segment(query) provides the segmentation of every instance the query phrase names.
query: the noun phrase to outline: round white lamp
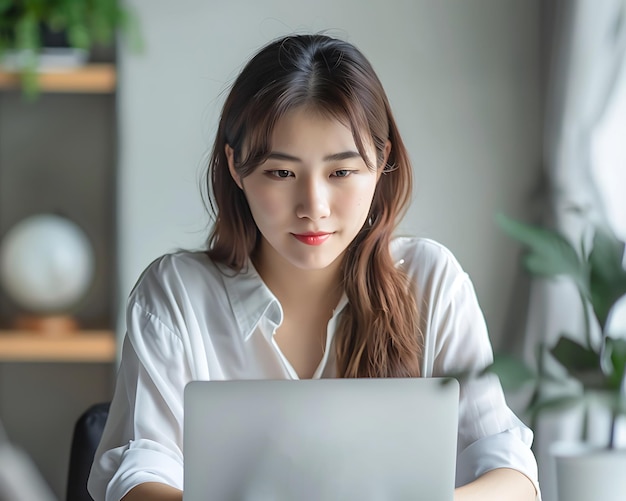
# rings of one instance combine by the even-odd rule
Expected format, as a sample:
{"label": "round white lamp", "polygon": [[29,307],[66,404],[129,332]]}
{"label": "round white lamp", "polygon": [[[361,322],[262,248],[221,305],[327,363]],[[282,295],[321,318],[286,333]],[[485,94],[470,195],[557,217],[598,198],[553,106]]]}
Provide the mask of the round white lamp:
{"label": "round white lamp", "polygon": [[77,324],[70,312],[87,293],[93,281],[95,262],[93,248],[87,236],[79,226],[67,218],[51,214],[41,214],[28,217],[20,221],[8,231],[0,243],[0,285],[8,296],[28,313],[16,319],[16,327],[25,330],[48,332],[70,332],[76,328]]}

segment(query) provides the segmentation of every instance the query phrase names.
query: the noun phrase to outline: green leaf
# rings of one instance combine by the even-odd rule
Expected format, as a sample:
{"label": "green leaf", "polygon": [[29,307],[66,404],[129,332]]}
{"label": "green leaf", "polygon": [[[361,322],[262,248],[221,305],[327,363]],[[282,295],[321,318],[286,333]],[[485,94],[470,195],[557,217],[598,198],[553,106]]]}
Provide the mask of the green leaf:
{"label": "green leaf", "polygon": [[500,227],[513,238],[528,248],[524,260],[524,265],[531,274],[545,277],[568,276],[573,279],[579,289],[586,294],[588,287],[587,269],[574,248],[566,238],[557,231],[543,228],[519,222],[498,213],[496,220]]}
{"label": "green leaf", "polygon": [[67,32],[68,39],[73,48],[78,48],[88,50],[92,44],[91,36],[86,26],[77,23],[69,26]]}
{"label": "green leaf", "polygon": [[594,312],[603,331],[611,309],[620,298],[626,294],[626,271],[622,266],[622,260],[624,253],[624,244],[607,228],[597,228],[594,235],[593,248],[589,256],[590,268],[590,297]]}
{"label": "green leaf", "polygon": [[133,51],[137,53],[143,52],[145,49],[145,41],[142,35],[142,31],[138,16],[134,12],[128,11],[119,13],[119,21],[123,37],[126,41],[127,46]]}
{"label": "green leaf", "polygon": [[569,375],[575,379],[583,386],[585,390],[607,390],[609,383],[606,375],[602,368],[601,359],[601,355],[569,338],[565,337],[561,337],[555,346],[550,352],[554,357],[567,371]]}
{"label": "green leaf", "polygon": [[13,4],[14,4],[13,0],[0,0],[0,14],[3,14],[14,6]]}
{"label": "green leaf", "polygon": [[499,378],[504,391],[509,390],[514,391],[519,389],[527,383],[536,380],[536,375],[522,360],[508,355],[500,354],[495,354],[493,363],[483,370],[483,374],[491,373],[496,374]]}
{"label": "green leaf", "polygon": [[626,376],[626,339],[617,339],[606,337],[606,349],[611,365],[612,372],[609,374],[608,381],[610,388],[619,391]]}
{"label": "green leaf", "polygon": [[31,68],[27,68],[22,70],[20,74],[20,78],[22,89],[22,95],[25,100],[31,102],[35,100],[39,96],[39,92],[38,77],[37,72]]}
{"label": "green leaf", "polygon": [[18,20],[15,27],[16,37],[16,47],[21,50],[32,51],[38,50],[40,46],[40,39],[37,21],[36,17],[31,14],[26,14]]}
{"label": "green leaf", "polygon": [[577,377],[580,373],[591,371],[600,370],[600,357],[596,352],[567,337],[563,336],[558,340],[556,345],[549,351],[554,357],[572,376]]}
{"label": "green leaf", "polygon": [[548,411],[565,410],[583,402],[585,399],[584,395],[580,395],[564,395],[556,397],[539,399],[533,403],[534,404],[527,409],[531,414],[536,415]]}

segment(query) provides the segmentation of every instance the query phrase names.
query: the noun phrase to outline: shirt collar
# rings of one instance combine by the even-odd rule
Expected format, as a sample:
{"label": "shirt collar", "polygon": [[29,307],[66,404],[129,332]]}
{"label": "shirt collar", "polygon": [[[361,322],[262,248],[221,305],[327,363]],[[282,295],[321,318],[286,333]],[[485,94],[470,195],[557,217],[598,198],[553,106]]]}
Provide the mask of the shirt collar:
{"label": "shirt collar", "polygon": [[223,265],[218,265],[222,270],[225,289],[231,305],[240,334],[247,342],[261,320],[265,317],[274,328],[280,325],[283,319],[283,312],[280,303],[263,281],[251,262],[250,260],[242,271],[237,272]]}
{"label": "shirt collar", "polygon": [[[265,318],[271,328],[268,337],[283,322],[283,310],[278,300],[261,278],[250,260],[247,265],[241,272],[237,272],[223,265],[217,264],[221,269],[227,295],[232,308],[239,331],[245,341],[249,339],[261,321]],[[344,292],[332,315],[335,319],[349,302]]]}

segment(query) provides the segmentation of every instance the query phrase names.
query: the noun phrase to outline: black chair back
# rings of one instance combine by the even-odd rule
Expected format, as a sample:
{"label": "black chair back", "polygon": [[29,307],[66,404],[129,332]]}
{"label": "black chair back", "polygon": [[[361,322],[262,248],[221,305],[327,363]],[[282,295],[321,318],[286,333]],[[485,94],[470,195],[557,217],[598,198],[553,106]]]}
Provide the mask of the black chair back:
{"label": "black chair back", "polygon": [[71,448],[66,501],[93,501],[87,490],[87,481],[97,446],[100,441],[109,412],[110,402],[94,404],[80,416],[75,425]]}

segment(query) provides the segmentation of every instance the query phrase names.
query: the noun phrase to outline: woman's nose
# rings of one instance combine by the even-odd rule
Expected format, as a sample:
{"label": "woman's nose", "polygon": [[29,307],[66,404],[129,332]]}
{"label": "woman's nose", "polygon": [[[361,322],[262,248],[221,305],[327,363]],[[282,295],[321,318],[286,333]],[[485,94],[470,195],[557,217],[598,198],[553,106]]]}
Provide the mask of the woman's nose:
{"label": "woman's nose", "polygon": [[298,198],[296,206],[296,215],[300,218],[307,218],[312,220],[316,220],[330,216],[330,202],[329,198],[330,194],[327,186],[321,180],[307,179],[302,182],[298,192]]}

